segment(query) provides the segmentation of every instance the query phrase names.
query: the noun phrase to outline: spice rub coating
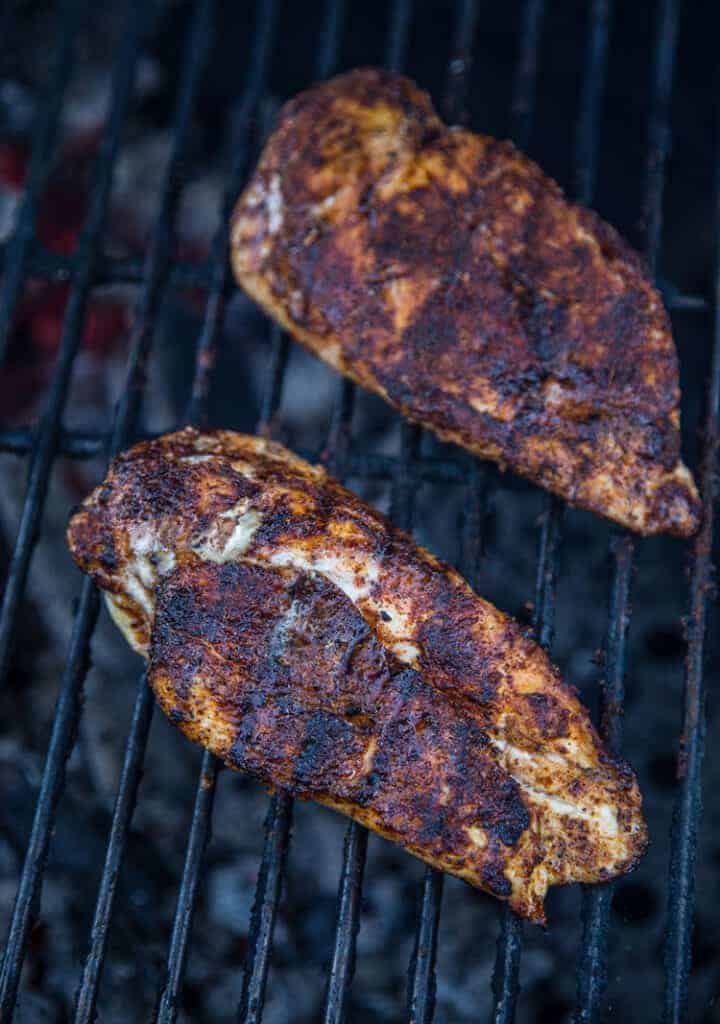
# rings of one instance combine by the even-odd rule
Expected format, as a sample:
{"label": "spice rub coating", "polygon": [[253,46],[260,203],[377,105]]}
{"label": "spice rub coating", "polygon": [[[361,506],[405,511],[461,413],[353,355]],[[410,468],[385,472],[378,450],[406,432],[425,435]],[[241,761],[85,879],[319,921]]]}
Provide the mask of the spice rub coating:
{"label": "spice rub coating", "polygon": [[645,534],[667,532],[689,537],[699,525],[700,504],[693,478],[681,460],[678,367],[669,319],[641,259],[613,228],[588,209],[569,203],[556,183],[509,143],[443,125],[426,94],[401,75],[361,68],[303,92],[283,108],[254,175],[235,208],[230,257],[240,285],[300,342],[348,377],[385,398],[409,418],[481,456],[508,467],[567,500]]}
{"label": "spice rub coating", "polygon": [[105,481],[89,496],[69,523],[68,542],[75,560],[106,593],[110,611],[131,644],[149,660],[149,680],[166,714],[189,736],[238,770],[346,813],[431,864],[509,902],[518,913],[544,921],[543,899],[550,884],[603,881],[633,867],[647,840],[638,789],[631,768],[605,750],[575,692],[565,685],[543,651],[509,618],[475,594],[461,577],[320,470],[269,441],[224,431],[201,434],[191,428],[136,446],[115,459]]}

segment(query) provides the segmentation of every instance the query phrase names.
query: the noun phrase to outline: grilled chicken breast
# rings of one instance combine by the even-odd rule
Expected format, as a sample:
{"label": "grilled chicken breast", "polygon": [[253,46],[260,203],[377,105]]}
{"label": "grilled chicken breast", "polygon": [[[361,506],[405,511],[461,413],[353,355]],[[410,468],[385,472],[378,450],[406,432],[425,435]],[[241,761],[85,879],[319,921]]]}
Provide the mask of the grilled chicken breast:
{"label": "grilled chicken breast", "polygon": [[668,316],[640,258],[614,230],[591,211],[569,203],[555,182],[509,143],[443,125],[426,94],[404,77],[377,70],[357,70],[310,89],[285,106],[252,179],[237,205],[231,233],[231,257],[238,283],[276,320],[315,354],[441,437],[510,468],[564,498],[644,534],[667,532],[688,537],[698,526],[700,505],[695,485],[680,457],[678,368]]}
{"label": "grilled chicken breast", "polygon": [[324,473],[272,442],[228,432],[202,433],[187,429],[135,447],[115,459],[107,477],[72,518],[67,539],[76,562],[105,591],[111,613],[133,647],[149,660],[149,680],[164,711],[186,734],[235,768],[349,815],[433,865],[509,902],[518,913],[542,922],[544,896],[549,885],[604,880],[632,868],[645,845],[638,787],[628,766],[605,751],[584,709],[543,652],[512,620],[475,594],[461,577]]}

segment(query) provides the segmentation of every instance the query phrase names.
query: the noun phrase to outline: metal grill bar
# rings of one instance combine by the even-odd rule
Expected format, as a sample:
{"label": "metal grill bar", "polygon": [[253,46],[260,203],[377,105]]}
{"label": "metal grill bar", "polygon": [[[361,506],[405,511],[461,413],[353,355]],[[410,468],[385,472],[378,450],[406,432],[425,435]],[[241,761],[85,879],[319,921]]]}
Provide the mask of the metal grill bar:
{"label": "metal grill bar", "polygon": [[[27,276],[50,282],[64,283],[73,276],[77,263],[77,257],[52,253],[46,250],[36,241],[26,260]],[[115,284],[137,284],[143,281],[143,261],[131,258],[124,259],[112,258],[102,254],[98,256],[93,285],[100,286]],[[207,290],[212,286],[213,265],[211,260],[202,260],[174,265],[170,268],[169,285],[177,290],[192,288]],[[659,278],[656,283],[663,297],[665,306],[671,311],[706,313],[710,306],[704,295],[682,292],[670,282]],[[0,244],[0,270],[5,256],[5,249]]]}
{"label": "metal grill bar", "polygon": [[[442,483],[465,483],[473,463],[458,452],[457,456],[444,457],[424,456],[404,461],[409,473],[416,481]],[[348,450],[344,457],[345,475],[380,480],[391,480],[397,477],[401,460],[400,455]],[[61,431],[57,453],[77,459],[90,459],[107,452],[110,442],[110,434],[91,434],[75,431]],[[18,428],[0,432],[0,451],[20,456],[27,454],[32,445],[32,434],[30,428]],[[283,382],[276,380],[279,375],[276,365],[280,356],[273,346],[271,335],[271,355],[268,379],[278,385]],[[332,454],[327,451],[320,452],[299,448],[298,453],[309,461],[328,461]],[[266,390],[262,407],[266,413],[275,408],[279,397],[280,386],[277,396],[270,396]],[[258,430],[269,431],[267,417],[264,413],[260,418]],[[138,439],[149,440],[159,435],[150,432],[140,434]]]}
{"label": "metal grill bar", "polygon": [[[429,1022],[433,1019],[436,991],[435,966],[439,920],[441,907],[444,875],[430,868],[426,868],[422,887],[420,911],[409,971],[408,1000],[408,1016],[410,1021]],[[474,459],[467,476],[468,502],[464,516],[462,535],[462,564],[468,580],[474,585],[477,580],[481,561],[487,486],[485,467]]]}
{"label": "metal grill bar", "polygon": [[532,623],[539,644],[547,650],[551,648],[554,636],[557,569],[564,506],[557,498],[549,497],[546,502],[546,508],[542,521],[540,536]]}
{"label": "metal grill bar", "polygon": [[444,878],[442,873],[432,868],[426,867],[422,886],[420,911],[409,971],[408,996],[408,1018],[411,1024],[430,1024],[434,1014],[436,991],[436,969],[437,937],[441,907]]}
{"label": "metal grill bar", "polygon": [[[35,239],[26,258],[27,276],[55,282],[65,282],[71,278],[77,265],[77,256],[50,253]],[[130,258],[114,258],[98,253],[94,277],[95,286],[114,284],[142,284],[144,264],[142,260]],[[213,260],[209,259],[173,265],[170,269],[169,284],[176,289],[193,288],[207,290],[212,287],[213,271]],[[710,307],[705,295],[681,293],[672,283],[660,278],[657,282],[667,308],[672,311],[706,313]],[[6,250],[6,245],[0,245],[0,269],[10,257]]]}
{"label": "metal grill bar", "polygon": [[316,74],[318,79],[323,79],[332,74],[336,66],[340,47],[341,38],[346,16],[347,0],[326,0],[324,11],[323,23],[316,67]]}
{"label": "metal grill bar", "polygon": [[[125,62],[116,64],[113,106],[97,160],[88,216],[80,241],[75,276],[64,319],[59,353],[48,397],[46,409],[39,426],[31,456],[27,488],[15,544],[9,567],[0,613],[0,685],[4,682],[20,602],[41,518],[56,450],[57,436],[69,388],[72,370],[80,343],[87,299],[94,282],[95,263],[100,250],[115,162],[125,115],[131,96],[139,37],[128,33],[122,48]],[[133,31],[137,33],[148,7],[133,4]]]}
{"label": "metal grill bar", "polygon": [[[257,883],[251,921],[248,949],[244,967],[243,983],[237,1019],[244,1024],[259,1024],[262,1018],[274,927],[282,886],[282,882],[289,844],[293,802],[289,794],[279,793],[273,797],[268,814],[260,874]],[[266,392],[262,404],[258,432],[269,434],[281,400],[282,382],[288,351],[288,338],[276,324],[270,327],[271,348],[270,369]],[[324,78],[331,74],[337,61],[346,11],[345,0],[326,0],[316,67],[317,77]]]}
{"label": "metal grill bar", "polygon": [[715,256],[712,329],[713,345],[704,434],[704,451],[700,471],[700,489],[704,499],[704,513],[702,525],[694,544],[687,640],[688,645],[684,685],[683,716],[677,770],[680,785],[675,804],[671,834],[670,883],[664,957],[666,976],[662,1019],[668,1024],[679,1024],[685,1015],[692,950],[692,933],[694,902],[694,880],[698,830],[702,808],[701,793],[705,730],[705,704],[703,663],[708,601],[711,593],[713,572],[712,556],[715,528],[715,503],[718,493],[718,454],[720,447],[720,242],[720,148],[716,141],[714,196]]}
{"label": "metal grill bar", "polygon": [[[628,534],[616,531],[611,542],[612,576],[604,678],[600,691],[600,732],[611,750],[618,754],[620,749],[624,692],[625,642],[629,619],[629,594],[635,541]],[[588,49],[588,74],[585,80],[580,106],[580,120],[576,149],[576,186],[579,202],[588,203],[592,200],[596,178],[600,107],[606,75],[608,41],[612,7],[608,0],[593,0]],[[607,885],[583,891],[582,918],[583,931],[577,969],[577,1005],[574,1018],[576,1024],[597,1020],[606,984],[606,965],[608,924],[613,888]]]}
{"label": "metal grill bar", "polygon": [[[555,589],[563,510],[562,504],[555,498],[548,496],[541,528],[532,623],[538,642],[549,651],[552,644],[554,628]],[[495,1022],[511,1022],[514,1018],[519,986],[518,978],[522,947],[523,921],[511,911],[505,903],[500,911],[501,925],[492,984],[494,1001],[491,1019]]]}
{"label": "metal grill bar", "polygon": [[285,793],[279,792],[271,799],[265,825],[265,842],[250,924],[248,950],[238,1015],[238,1020],[254,1024],[262,1019],[273,932],[289,844],[292,818],[292,799]]}
{"label": "metal grill bar", "polygon": [[[17,610],[51,467],[59,421],[64,405],[73,359],[79,343],[86,297],[92,282],[93,261],[101,240],[108,197],[126,109],[130,100],[146,5],[137,0],[131,5],[128,23],[113,74],[112,102],[107,131],[97,159],[93,197],[80,249],[80,268],[69,302],[64,324],[60,355],[51,387],[51,396],[31,462],[30,479],[18,539],[11,563],[2,615],[5,631],[3,654],[6,659],[11,635],[10,628]],[[0,980],[0,1018],[8,1019],[12,1016],[28,933],[39,895],[42,875],[57,804],[64,785],[64,766],[72,748],[79,711],[80,692],[87,667],[87,648],[97,614],[98,595],[88,580],[83,585],[68,658],[58,701],[34,819],[11,921]]]}
{"label": "metal grill bar", "polygon": [[[334,940],[323,1011],[323,1024],[341,1024],[346,1015],[356,960],[356,942],[360,924],[360,906],[368,838],[367,829],[353,820],[349,825],[345,836]],[[351,419],[356,388],[350,381],[342,380],[339,385],[330,428],[326,458],[334,473],[344,480],[348,470],[348,451],[351,433]],[[385,66],[391,70],[400,71],[406,54],[412,10],[412,0],[396,0],[392,8]]]}
{"label": "metal grill bar", "polygon": [[[544,0],[528,0],[525,7],[518,65],[512,107],[514,141],[522,148],[528,148],[536,103],[536,85],[539,47],[545,8]],[[500,927],[492,982],[493,1002],[491,1017],[494,1024],[509,1024],[514,1020],[516,1002],[519,989],[518,977],[522,947],[522,922],[505,903],[500,912]],[[533,627],[540,643],[549,648],[551,642],[554,617],[554,583],[556,571],[556,555],[560,540],[561,504],[556,498],[546,496],[539,548],[533,621]]]}
{"label": "metal grill bar", "polygon": [[[128,442],[134,429],[144,386],[144,365],[153,339],[155,319],[167,280],[173,241],[173,227],[181,186],[181,167],[189,139],[193,106],[209,43],[211,3],[204,0],[196,8],[188,36],[183,64],[185,71],[179,87],[172,134],[172,148],[165,174],[158,217],[148,253],[143,287],[132,329],[126,386],[116,413],[109,450],[116,452]],[[115,804],[105,860],[96,901],[90,945],[76,993],[75,1020],[78,1024],[95,1020],[97,995],[106,949],[116,888],[136,799],[153,708],[152,698],[144,674],[140,682]]]}
{"label": "metal grill bar", "polygon": [[449,124],[465,123],[467,119],[467,91],[472,65],[473,56],[472,52],[478,17],[478,9],[477,0],[458,0],[457,23],[446,79],[443,113],[445,119]]}
{"label": "metal grill bar", "polygon": [[195,369],[190,399],[185,416],[186,422],[198,425],[205,421],[209,382],[214,364],[214,355],[225,314],[225,300],[231,285],[230,267],[227,257],[229,241],[229,224],[234,203],[250,169],[251,157],[251,140],[257,108],[266,86],[273,46],[276,38],[279,6],[277,0],[257,4],[257,26],[254,38],[253,53],[240,103],[234,121],[230,174],[223,198],[218,228],[212,245],[211,268],[211,287],[201,334],[196,348]]}
{"label": "metal grill bar", "polygon": [[343,861],[338,896],[338,908],[334,944],[328,979],[323,1018],[325,1024],[339,1024],[344,1019],[355,967],[356,941],[360,923],[360,904],[368,836],[367,829],[354,821],[348,827],[344,842]]}
{"label": "metal grill bar", "polygon": [[[670,104],[677,39],[679,3],[671,1],[662,5],[658,22],[653,75],[651,109],[648,130],[648,160],[646,168],[645,205],[647,220],[645,254],[653,274],[657,273],[661,242],[665,171],[670,142]],[[624,696],[625,645],[630,616],[630,587],[635,547],[635,539],[625,531],[615,530],[611,544],[612,578],[606,653],[605,678],[600,692],[601,734],[612,752],[619,752],[622,733],[622,707]],[[574,1019],[578,1024],[599,1019],[606,982],[606,966],[609,917],[614,885],[610,884],[584,891],[582,912],[583,934],[577,976],[578,998]],[[591,62],[607,41],[607,30],[602,23],[607,12],[601,10],[600,37],[591,47]],[[585,175],[586,188],[594,177],[593,171]]]}
{"label": "metal grill bar", "polygon": [[76,37],[85,6],[78,0],[70,0],[65,6],[58,23],[64,27],[54,69],[43,105],[42,120],[36,133],[22,199],[14,232],[6,247],[3,280],[0,295],[0,365],[5,360],[11,320],[25,276],[27,256],[33,241],[35,217],[51,169],[53,153],[57,137],[65,91],[72,71]]}
{"label": "metal grill bar", "polygon": [[206,846],[209,840],[213,807],[219,763],[208,751],[203,751],[200,778],[196,791],[195,801],[182,878],[176,908],[168,953],[165,983],[161,991],[153,1021],[157,1024],[171,1024],[177,1017],[187,958],[193,916]]}
{"label": "metal grill bar", "polygon": [[64,787],[64,768],[75,740],[75,732],[80,712],[81,685],[88,667],[88,646],[98,613],[98,595],[94,588],[83,585],[59,696],[55,709],[52,729],[32,827],[7,937],[0,981],[0,1018],[11,1021],[30,927],[36,915],[43,873],[57,806]]}
{"label": "metal grill bar", "polygon": [[[605,670],[600,692],[600,732],[611,752],[619,754],[622,734],[622,708],[624,696],[625,646],[630,616],[629,600],[635,542],[629,534],[616,531],[611,542],[612,577],[609,608],[609,621],[605,649]],[[575,1024],[587,1024],[598,1019],[607,980],[606,962],[609,919],[613,890],[612,883],[584,889],[582,907],[582,931],[581,949],[577,967],[577,1005],[574,1017]]]}
{"label": "metal grill bar", "polygon": [[[248,171],[250,134],[253,115],[265,86],[277,21],[278,5],[273,1],[258,6],[254,53],[236,120],[236,128],[232,144],[232,168],[223,198],[220,221],[213,243],[214,275],[213,286],[207,301],[203,328],[196,347],[195,373],[186,415],[186,422],[200,423],[204,421],[211,373],[217,344],[225,313],[225,295],[229,281],[227,254],[230,216],[234,201]],[[183,982],[190,939],[192,918],[203,868],[204,852],[210,837],[215,790],[220,763],[206,750],[203,755],[196,793],[194,810],[168,953],[165,981],[158,1000],[155,1018],[158,1024],[169,1024],[176,1019]]]}
{"label": "metal grill bar", "polygon": [[412,0],[395,0],[392,9],[386,65],[389,70],[398,72],[405,66],[413,4]]}
{"label": "metal grill bar", "polygon": [[117,883],[140,784],[144,755],[154,707],[153,697],[144,672],[140,677],[112,819],[104,865],[97,896],[90,939],[90,945],[76,990],[74,1024],[90,1023],[95,1020],[98,990],[107,946],[107,942]]}
{"label": "metal grill bar", "polygon": [[[26,268],[27,276],[55,282],[65,282],[73,275],[77,262],[77,256],[50,252],[35,238],[30,244],[30,249],[26,258]],[[132,257],[120,258],[99,254],[96,265],[94,281],[96,285],[121,284],[141,284],[143,279],[144,260]],[[211,284],[212,266],[210,259],[178,264],[171,268],[170,283],[178,288],[209,288]],[[0,263],[10,266],[12,262],[11,255],[6,246],[0,246]]]}
{"label": "metal grill bar", "polygon": [[[407,1011],[410,1024],[431,1024],[435,1009],[437,940],[442,902],[444,875],[431,867],[426,867],[423,878],[418,919],[408,973]],[[467,119],[466,101],[469,78],[472,65],[472,52],[479,11],[476,0],[459,0],[457,11],[457,22],[447,74],[443,114],[449,123],[464,123]],[[399,471],[392,492],[393,518],[403,529],[412,529],[414,483],[408,471],[409,464],[417,458],[421,435],[419,428],[403,423],[401,433],[401,455]],[[470,541],[466,530],[463,555],[477,568],[482,540],[481,532],[479,528]]]}
{"label": "metal grill bar", "polygon": [[513,138],[520,148],[527,149],[531,133],[536,103],[536,82],[540,39],[545,12],[545,0],[526,0],[520,39],[520,54],[514,89],[512,105],[513,125]]}
{"label": "metal grill bar", "polygon": [[670,106],[674,74],[680,6],[680,0],[662,0],[655,44],[655,57],[653,73],[653,97],[648,126],[648,152],[646,168],[645,205],[646,226],[645,255],[653,276],[657,274],[661,245],[666,165],[671,143]]}
{"label": "metal grill bar", "polygon": [[612,0],[592,0],[587,47],[587,72],[582,83],[575,151],[575,196],[578,202],[586,205],[590,203],[594,194],[597,171],[597,159],[599,140],[599,121],[607,71],[607,55],[612,15]]}

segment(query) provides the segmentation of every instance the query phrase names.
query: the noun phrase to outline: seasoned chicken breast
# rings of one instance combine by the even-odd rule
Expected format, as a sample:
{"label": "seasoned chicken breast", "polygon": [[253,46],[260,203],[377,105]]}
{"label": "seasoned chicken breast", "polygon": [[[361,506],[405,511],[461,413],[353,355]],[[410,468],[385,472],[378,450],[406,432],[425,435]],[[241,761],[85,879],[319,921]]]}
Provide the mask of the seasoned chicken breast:
{"label": "seasoned chicken breast", "polygon": [[115,459],[107,477],[72,518],[67,539],[76,562],[105,591],[110,611],[132,646],[149,660],[149,680],[165,713],[188,735],[234,768],[349,815],[433,865],[509,902],[518,913],[542,922],[544,896],[550,884],[603,881],[631,868],[643,851],[646,836],[637,784],[628,766],[605,751],[584,709],[543,652],[512,620],[475,594],[462,578],[324,473],[272,442],[228,432],[202,434],[188,429],[135,447]]}
{"label": "seasoned chicken breast", "polygon": [[591,211],[569,203],[555,182],[510,144],[442,124],[427,95],[406,78],[379,70],[357,70],[312,88],[286,105],[233,217],[231,258],[238,282],[272,316],[311,351],[436,434],[515,471],[564,498],[644,534],[667,532],[688,537],[698,526],[700,506],[695,484],[680,457],[678,368],[668,316],[640,258],[614,230]]}

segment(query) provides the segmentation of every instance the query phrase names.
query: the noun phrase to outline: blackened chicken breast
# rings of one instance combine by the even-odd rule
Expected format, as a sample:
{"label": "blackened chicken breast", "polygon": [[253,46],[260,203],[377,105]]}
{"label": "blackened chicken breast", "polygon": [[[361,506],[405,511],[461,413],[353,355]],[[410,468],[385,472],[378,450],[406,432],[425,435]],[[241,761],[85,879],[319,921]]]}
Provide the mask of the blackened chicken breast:
{"label": "blackened chicken breast", "polygon": [[267,784],[331,806],[400,844],[423,860],[509,902],[518,913],[542,922],[544,896],[550,884],[603,881],[631,868],[643,851],[646,836],[636,781],[629,767],[604,748],[574,690],[564,685],[544,652],[512,620],[475,594],[462,578],[327,475],[272,442],[229,432],[201,433],[188,429],[137,445],[114,460],[107,477],[72,518],[67,536],[73,557],[106,593],[111,613],[133,647],[149,660],[149,678],[162,709],[185,733],[236,769],[249,772]]}
{"label": "blackened chicken breast", "polygon": [[557,184],[511,144],[442,124],[427,95],[403,76],[365,68],[310,88],[284,107],[256,171],[235,209],[231,239],[231,258],[237,280],[251,297],[313,353],[441,437],[513,470],[563,498],[644,534],[692,535],[699,522],[700,504],[693,478],[681,460],[678,367],[669,319],[641,259],[614,229],[589,210],[568,202]]}

